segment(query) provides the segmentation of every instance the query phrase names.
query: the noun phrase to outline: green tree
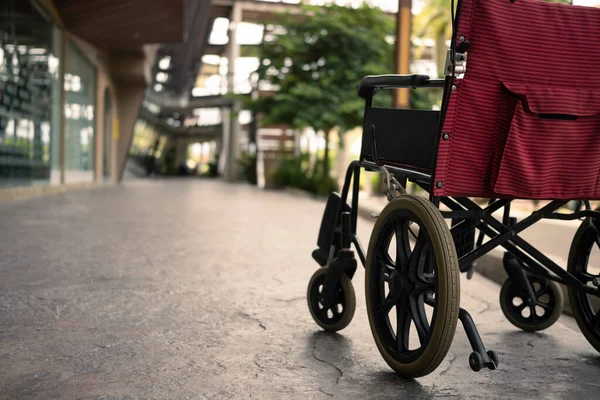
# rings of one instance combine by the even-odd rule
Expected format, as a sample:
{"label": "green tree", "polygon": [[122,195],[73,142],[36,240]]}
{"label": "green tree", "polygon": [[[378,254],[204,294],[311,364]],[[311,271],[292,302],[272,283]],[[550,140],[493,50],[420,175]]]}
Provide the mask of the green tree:
{"label": "green tree", "polygon": [[[270,124],[285,124],[295,128],[311,127],[316,131],[324,131],[326,144],[322,166],[324,175],[329,177],[329,139],[331,131],[337,128],[340,134],[362,124],[364,101],[357,96],[357,89],[360,81],[365,75],[390,73],[393,69],[393,43],[389,38],[394,29],[394,21],[379,9],[366,6],[356,9],[333,5],[324,7],[304,6],[304,17],[284,15],[273,25],[273,30],[265,34],[266,39],[258,49],[258,55],[261,60],[257,73],[260,81],[269,83],[278,87],[273,96],[259,98],[253,105],[254,110],[263,115],[263,122]],[[392,105],[389,94],[378,101]]]}
{"label": "green tree", "polygon": [[439,76],[443,76],[447,49],[447,42],[452,36],[451,10],[450,6],[451,2],[448,0],[426,0],[422,10],[414,19],[414,26],[413,30],[416,36],[432,38],[435,40],[435,60]]}

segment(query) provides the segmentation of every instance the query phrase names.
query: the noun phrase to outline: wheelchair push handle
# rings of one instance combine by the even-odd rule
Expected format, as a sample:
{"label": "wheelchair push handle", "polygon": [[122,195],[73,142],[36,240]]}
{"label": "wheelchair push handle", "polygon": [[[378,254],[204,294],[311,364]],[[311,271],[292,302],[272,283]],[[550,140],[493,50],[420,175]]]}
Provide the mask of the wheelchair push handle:
{"label": "wheelchair push handle", "polygon": [[358,94],[360,97],[366,100],[370,98],[374,95],[375,90],[380,89],[412,88],[421,87],[441,87],[445,84],[443,79],[431,80],[429,76],[425,75],[411,74],[406,75],[396,74],[387,74],[385,75],[372,75],[364,77],[359,85]]}

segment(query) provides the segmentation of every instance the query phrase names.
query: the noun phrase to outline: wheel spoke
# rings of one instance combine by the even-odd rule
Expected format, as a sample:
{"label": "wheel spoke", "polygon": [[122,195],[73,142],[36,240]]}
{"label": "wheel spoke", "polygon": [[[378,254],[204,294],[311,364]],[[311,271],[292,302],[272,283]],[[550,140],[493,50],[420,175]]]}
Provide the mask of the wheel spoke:
{"label": "wheel spoke", "polygon": [[599,233],[597,229],[596,230],[596,235],[594,235],[594,239],[597,246],[600,248],[600,242]]}
{"label": "wheel spoke", "polygon": [[546,286],[539,289],[535,294],[536,298],[538,299],[542,296],[549,293],[549,289],[546,283]]}
{"label": "wheel spoke", "polygon": [[408,226],[408,231],[415,240],[417,240],[417,234],[415,234],[413,230],[409,227]]}
{"label": "wheel spoke", "polygon": [[386,240],[387,245],[381,246],[379,247],[376,252],[376,259],[379,258],[381,263],[386,266],[390,267],[391,265],[392,269],[396,269],[395,262],[390,256],[388,251],[393,235],[389,234],[389,236]]}
{"label": "wheel spoke", "polygon": [[419,265],[420,260],[427,241],[424,234],[420,232],[419,234],[413,250],[409,258],[408,263],[409,272],[416,271]]}
{"label": "wheel spoke", "polygon": [[532,321],[535,321],[537,318],[535,307],[535,305],[531,305],[529,306],[530,310],[530,317]]}
{"label": "wheel spoke", "polygon": [[387,315],[394,304],[396,304],[396,296],[395,296],[390,292],[383,302],[377,306],[377,308],[378,312],[384,315]]}
{"label": "wheel spoke", "polygon": [[420,232],[416,243],[410,257],[408,264],[408,275],[411,281],[416,285],[420,287],[427,287],[432,286],[421,276],[424,268],[419,268],[427,259],[428,242],[424,234]]}
{"label": "wheel spoke", "polygon": [[376,262],[386,269],[387,270],[392,271],[396,269],[396,267],[385,260],[381,255],[377,255],[376,258]]}
{"label": "wheel spoke", "polygon": [[419,258],[424,262],[422,263],[419,262],[417,268],[416,272],[413,276],[415,285],[421,289],[433,289],[435,286],[435,282],[434,267],[435,259],[432,251],[431,250],[430,243],[428,242],[423,250],[423,256]]}
{"label": "wheel spoke", "polygon": [[401,353],[409,350],[409,337],[410,317],[409,313],[403,304],[398,303],[400,304],[396,304],[397,319],[396,340],[397,351]]}
{"label": "wheel spoke", "polygon": [[516,306],[516,310],[520,313],[527,307],[527,305],[524,301],[518,306]]}
{"label": "wheel spoke", "polygon": [[426,313],[424,307],[424,294],[423,292],[415,294],[409,296],[410,307],[412,320],[416,328],[421,346],[423,346],[426,340],[429,329],[429,324]]}
{"label": "wheel spoke", "polygon": [[538,301],[536,304],[536,307],[540,307],[547,311],[551,311],[552,307],[549,306],[549,305]]}
{"label": "wheel spoke", "polygon": [[[417,277],[419,278],[415,281],[415,285],[421,290],[433,290],[435,287],[435,282],[431,281],[425,280],[421,277]],[[430,278],[433,279],[433,276]]]}
{"label": "wheel spoke", "polygon": [[[388,275],[386,270],[384,269],[379,271],[379,281],[378,283],[379,289],[381,296],[386,296],[386,282],[389,282],[389,275]],[[388,296],[391,294],[388,289]],[[389,290],[389,285],[388,288]]]}
{"label": "wheel spoke", "polygon": [[599,328],[600,326],[600,312],[599,310],[593,318],[592,317],[591,325],[595,328]]}
{"label": "wheel spoke", "polygon": [[395,221],[396,254],[396,266],[401,267],[407,265],[410,255],[410,247],[408,244],[408,239],[406,235],[407,231],[411,231],[407,224],[406,220]]}

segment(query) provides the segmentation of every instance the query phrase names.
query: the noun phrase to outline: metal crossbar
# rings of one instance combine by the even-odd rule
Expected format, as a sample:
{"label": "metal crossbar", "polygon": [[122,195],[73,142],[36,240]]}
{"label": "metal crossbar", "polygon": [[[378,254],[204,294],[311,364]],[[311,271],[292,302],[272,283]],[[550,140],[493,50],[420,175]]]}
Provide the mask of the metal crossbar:
{"label": "metal crossbar", "polygon": [[[464,224],[471,225],[490,238],[486,243],[479,239],[473,249],[460,257],[459,264],[461,271],[467,268],[475,261],[499,246],[504,248],[521,262],[523,268],[531,274],[541,278],[555,281],[562,284],[573,286],[579,290],[596,295],[600,295],[600,290],[587,286],[574,276],[561,267],[517,234],[543,219],[557,219],[570,220],[588,217],[600,218],[600,212],[587,209],[575,211],[569,214],[555,212],[569,201],[556,199],[519,222],[511,226],[509,222],[509,208],[512,200],[506,199],[492,199],[486,207],[482,207],[469,198],[463,197],[432,197],[436,206],[441,203],[448,207],[451,211],[441,211],[444,218],[456,218],[462,220],[451,228],[452,231],[464,228]],[[352,241],[357,251],[359,258],[365,267],[366,255],[357,235],[358,203],[359,179],[362,167],[368,170],[379,170],[378,166],[369,162],[353,161],[348,167],[341,195],[340,209],[338,211],[338,224],[342,209],[342,204],[346,204],[352,183],[351,229]],[[429,186],[424,183],[424,176],[412,173],[408,177],[429,192]],[[494,213],[504,207],[504,213],[502,222],[493,216]],[[402,174],[406,171],[393,168],[393,172]],[[336,243],[331,250],[335,252]]]}
{"label": "metal crossbar", "polygon": [[[460,268],[465,268],[475,261],[495,248],[501,246],[523,263],[529,272],[538,276],[572,286],[589,293],[598,294],[598,290],[587,286],[553,261],[517,234],[524,230],[542,219],[555,215],[554,211],[565,205],[568,201],[560,200],[553,201],[548,204],[513,226],[508,226],[501,222],[492,215],[498,209],[509,204],[513,200],[496,200],[485,208],[483,208],[469,198],[441,197],[441,202],[451,209],[458,211],[460,215],[465,210],[469,210],[479,217],[464,220],[460,224],[467,223],[472,224],[491,239],[485,243],[477,245],[474,249],[460,258],[459,262]],[[449,217],[453,216],[451,211],[446,213]],[[453,229],[458,228],[458,224]]]}

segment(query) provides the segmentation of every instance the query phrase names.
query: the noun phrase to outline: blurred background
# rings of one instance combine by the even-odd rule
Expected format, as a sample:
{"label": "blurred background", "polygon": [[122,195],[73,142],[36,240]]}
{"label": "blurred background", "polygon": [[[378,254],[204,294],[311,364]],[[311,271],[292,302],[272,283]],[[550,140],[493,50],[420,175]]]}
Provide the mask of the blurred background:
{"label": "blurred background", "polygon": [[[133,1],[3,0],[0,21],[0,187],[20,187],[117,182],[124,178],[147,176],[225,177],[228,181],[246,181],[260,187],[295,187],[321,195],[337,187],[349,160],[359,156],[363,105],[355,93],[360,79],[367,74],[396,73],[420,73],[435,78],[441,76],[450,32],[450,2],[441,0],[291,0]],[[433,90],[382,96],[381,104],[402,107],[439,108],[440,93]],[[366,174],[361,185],[366,192],[378,187],[377,177]],[[576,4],[596,6],[597,0],[574,0]]]}
{"label": "blurred background", "polygon": [[[223,177],[229,181],[245,181],[263,188],[292,187],[323,195],[337,187],[349,160],[359,156],[363,103],[355,94],[360,79],[367,74],[416,73],[440,77],[451,32],[449,0],[212,0],[148,1],[2,0],[0,42],[0,186],[5,188],[95,184],[143,176]],[[434,89],[378,96],[381,105],[424,108],[439,108],[441,94]],[[379,177],[365,174],[361,186],[365,192],[377,191]],[[576,4],[597,6],[598,0],[574,0]]]}

